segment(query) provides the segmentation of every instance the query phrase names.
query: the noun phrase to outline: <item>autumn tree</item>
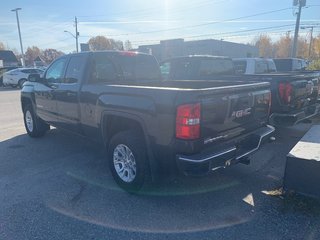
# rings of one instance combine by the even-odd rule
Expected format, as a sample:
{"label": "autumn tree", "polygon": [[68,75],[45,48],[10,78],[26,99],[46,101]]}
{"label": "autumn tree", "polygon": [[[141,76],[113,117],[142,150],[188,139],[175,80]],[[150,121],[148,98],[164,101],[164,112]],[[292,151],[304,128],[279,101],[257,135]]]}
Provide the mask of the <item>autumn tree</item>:
{"label": "autumn tree", "polygon": [[110,40],[103,36],[98,36],[90,38],[88,42],[90,50],[93,51],[109,50],[112,49],[112,44]]}
{"label": "autumn tree", "polygon": [[320,34],[315,38],[313,38],[312,44],[311,55],[311,59],[319,59],[320,57]]}
{"label": "autumn tree", "polygon": [[289,34],[288,32],[285,36],[280,37],[280,39],[274,44],[275,50],[275,57],[280,58],[285,58],[290,57],[291,53],[292,43],[292,39]]}
{"label": "autumn tree", "polygon": [[93,51],[112,50],[123,50],[123,42],[118,40],[110,39],[103,36],[98,36],[90,38],[88,42],[90,50]]}
{"label": "autumn tree", "polygon": [[301,58],[305,58],[305,59],[309,58],[309,53],[308,48],[309,50],[309,45],[304,38],[300,37],[298,38],[297,47],[297,57]]}
{"label": "autumn tree", "polygon": [[42,51],[37,47],[35,46],[31,46],[33,47],[28,47],[26,52],[25,53],[25,62],[27,66],[29,66],[33,65],[34,61],[37,57],[42,55]]}
{"label": "autumn tree", "polygon": [[64,53],[55,49],[45,49],[42,53],[40,57],[47,63],[45,64],[50,64],[52,61],[61,56],[65,54]]}
{"label": "autumn tree", "polygon": [[262,57],[273,57],[273,45],[271,39],[268,35],[264,34],[261,34],[255,41],[254,45],[259,49],[259,56]]}

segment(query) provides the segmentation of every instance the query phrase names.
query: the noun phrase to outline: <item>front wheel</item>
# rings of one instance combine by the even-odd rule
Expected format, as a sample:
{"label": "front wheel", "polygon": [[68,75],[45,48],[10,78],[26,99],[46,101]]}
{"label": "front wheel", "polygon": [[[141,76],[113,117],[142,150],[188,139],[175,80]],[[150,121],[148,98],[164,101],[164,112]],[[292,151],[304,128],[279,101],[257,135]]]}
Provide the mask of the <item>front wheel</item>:
{"label": "front wheel", "polygon": [[27,105],[24,109],[24,122],[26,130],[29,136],[34,137],[40,137],[44,135],[46,131],[51,127],[42,120],[36,116],[32,107],[32,105]]}
{"label": "front wheel", "polygon": [[108,149],[108,156],[109,166],[112,173],[113,177],[119,186],[123,189],[127,191],[132,193],[137,192],[141,189],[148,177],[148,166],[146,149],[143,138],[139,132],[133,131],[125,131],[119,133],[112,137]]}

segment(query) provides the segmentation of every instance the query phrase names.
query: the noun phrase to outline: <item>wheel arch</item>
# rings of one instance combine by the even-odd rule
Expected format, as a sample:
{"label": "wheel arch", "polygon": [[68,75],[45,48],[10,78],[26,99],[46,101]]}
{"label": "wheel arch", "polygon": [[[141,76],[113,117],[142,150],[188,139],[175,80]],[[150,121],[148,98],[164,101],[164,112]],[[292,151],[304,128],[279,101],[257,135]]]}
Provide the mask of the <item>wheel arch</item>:
{"label": "wheel arch", "polygon": [[103,141],[104,147],[108,147],[111,138],[117,133],[122,131],[131,130],[136,130],[140,132],[146,146],[147,154],[148,161],[151,173],[152,181],[156,177],[157,173],[157,168],[158,166],[155,160],[151,147],[151,145],[146,126],[143,120],[138,116],[133,114],[121,112],[106,111],[102,113],[101,120],[100,131]]}

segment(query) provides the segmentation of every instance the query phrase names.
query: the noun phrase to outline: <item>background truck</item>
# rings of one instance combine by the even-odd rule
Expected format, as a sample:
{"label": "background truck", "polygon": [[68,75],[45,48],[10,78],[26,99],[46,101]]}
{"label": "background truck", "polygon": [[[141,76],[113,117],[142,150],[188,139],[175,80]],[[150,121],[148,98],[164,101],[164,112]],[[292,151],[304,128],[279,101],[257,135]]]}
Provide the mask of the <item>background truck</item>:
{"label": "background truck", "polygon": [[[274,59],[252,58],[233,59],[236,71],[245,74],[245,78],[249,77],[254,80],[269,81],[271,85],[273,96],[272,114],[270,118],[271,125],[292,125],[312,117],[318,114],[320,110],[319,104],[317,102],[319,95],[319,90],[320,76],[318,71],[306,71],[306,62],[301,59]],[[290,71],[291,68],[296,71]]]}
{"label": "background truck", "polygon": [[42,78],[36,74],[30,75],[29,81],[25,83],[21,92],[21,101],[26,131],[32,137],[40,137],[49,129],[49,125],[70,130],[100,142],[107,148],[107,157],[110,169],[116,182],[127,191],[138,191],[146,181],[155,179],[159,176],[180,172],[187,174],[205,174],[212,170],[231,165],[245,160],[247,156],[255,151],[273,135],[274,128],[267,125],[270,101],[269,83],[262,82],[208,81],[162,81],[158,64],[153,56],[129,52],[120,52],[88,52],[63,56],[52,63],[47,69]]}
{"label": "background truck", "polygon": [[[268,72],[268,69],[272,69],[268,65],[272,66],[269,61],[265,61],[258,59],[241,59],[232,61],[232,59],[226,57],[204,56],[197,55],[195,56],[186,56],[169,59],[161,63],[161,71],[164,79],[168,81],[185,79],[196,80],[216,81],[225,80],[223,81],[269,82],[271,86],[272,100],[270,122],[272,125],[283,126],[288,126],[293,125],[304,120],[312,117],[318,114],[320,110],[319,104],[317,102],[319,87],[319,79],[315,76],[307,74],[299,74],[279,73],[275,72],[271,73],[253,74],[237,74],[235,69],[240,70],[239,66],[246,67],[256,60],[260,70],[265,68],[265,71],[252,71],[255,72]],[[245,69],[243,73],[248,72]]]}

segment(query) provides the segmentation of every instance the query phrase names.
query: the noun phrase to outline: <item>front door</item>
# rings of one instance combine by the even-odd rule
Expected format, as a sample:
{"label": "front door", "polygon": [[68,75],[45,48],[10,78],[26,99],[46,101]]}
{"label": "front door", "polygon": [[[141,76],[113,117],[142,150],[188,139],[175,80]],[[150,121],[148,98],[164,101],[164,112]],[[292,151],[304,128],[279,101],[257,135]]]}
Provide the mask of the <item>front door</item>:
{"label": "front door", "polygon": [[42,119],[54,125],[56,124],[57,120],[57,103],[55,97],[55,92],[58,87],[58,85],[63,77],[67,61],[67,58],[64,57],[57,60],[50,65],[47,70],[44,76],[44,81],[40,83],[36,83],[34,87],[36,107],[37,115]]}

